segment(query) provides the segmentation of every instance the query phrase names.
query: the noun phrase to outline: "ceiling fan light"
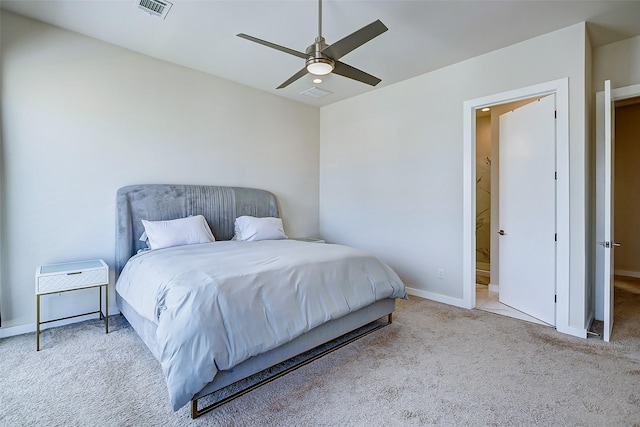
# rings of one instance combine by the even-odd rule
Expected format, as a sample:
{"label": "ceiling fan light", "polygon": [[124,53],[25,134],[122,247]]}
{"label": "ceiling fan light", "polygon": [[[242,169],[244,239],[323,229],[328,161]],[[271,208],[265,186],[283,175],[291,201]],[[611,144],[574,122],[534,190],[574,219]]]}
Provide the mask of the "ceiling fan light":
{"label": "ceiling fan light", "polygon": [[306,65],[307,71],[311,74],[321,76],[326,75],[332,72],[334,68],[334,64],[332,60],[323,58],[315,58],[308,60]]}

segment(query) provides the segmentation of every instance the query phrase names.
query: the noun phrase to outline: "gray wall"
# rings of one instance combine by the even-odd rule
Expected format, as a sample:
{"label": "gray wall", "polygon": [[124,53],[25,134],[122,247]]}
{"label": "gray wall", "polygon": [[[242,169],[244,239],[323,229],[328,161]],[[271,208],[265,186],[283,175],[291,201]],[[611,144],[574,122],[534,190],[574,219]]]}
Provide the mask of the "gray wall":
{"label": "gray wall", "polygon": [[636,36],[622,41],[599,47],[593,49],[593,54],[592,59],[593,63],[592,82],[593,92],[604,91],[604,80],[612,80],[612,89],[629,86],[640,83],[640,36]]}
{"label": "gray wall", "polygon": [[[615,88],[640,82],[640,37],[594,49],[591,77],[591,50],[583,23],[569,27],[387,87],[318,110],[195,71],[186,69],[3,11],[0,26],[2,62],[2,188],[4,200],[2,239],[4,254],[0,293],[4,327],[34,328],[33,273],[38,264],[97,257],[113,263],[114,197],[116,189],[126,184],[164,182],[233,185],[265,188],[278,195],[287,233],[298,236],[320,234],[327,240],[366,248],[391,264],[417,294],[454,303],[462,298],[462,103],[467,100],[566,77],[570,80],[571,258],[571,325],[583,328],[589,307],[590,253],[593,201],[593,152],[589,146],[590,84],[599,91],[605,78],[613,79]],[[72,293],[53,297],[44,306],[44,316],[73,315],[76,309],[93,308],[94,296]]]}
{"label": "gray wall", "polygon": [[[463,249],[463,101],[567,77],[569,81],[570,135],[570,231],[571,239],[570,270],[570,325],[581,330],[585,325],[586,241],[586,159],[588,147],[585,140],[585,61],[586,27],[582,23],[496,51],[369,93],[321,108],[320,227],[322,236],[330,241],[349,244],[367,249],[391,264],[417,294],[435,299],[462,305],[463,291],[462,265]],[[444,278],[437,277],[439,269],[444,270]]]}
{"label": "gray wall", "polygon": [[[7,248],[1,288],[3,328],[27,324],[25,331],[32,330],[35,319],[34,271],[41,264],[102,257],[113,268],[115,225],[115,192],[121,186],[138,183],[172,183],[226,185],[263,188],[277,194],[287,234],[294,236],[318,235],[319,137],[319,110],[196,71],[165,62],[4,11],[1,24],[3,108],[3,187],[6,194],[2,240]],[[43,318],[66,316],[95,309],[97,290],[67,293],[43,298]]]}

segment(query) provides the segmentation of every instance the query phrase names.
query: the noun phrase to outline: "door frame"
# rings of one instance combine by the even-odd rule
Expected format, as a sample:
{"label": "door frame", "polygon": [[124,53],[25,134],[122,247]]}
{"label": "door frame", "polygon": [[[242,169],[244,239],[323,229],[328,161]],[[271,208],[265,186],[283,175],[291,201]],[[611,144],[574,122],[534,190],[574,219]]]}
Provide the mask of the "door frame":
{"label": "door frame", "polygon": [[476,238],[475,234],[476,192],[476,171],[475,166],[476,144],[476,109],[530,98],[552,94],[556,94],[556,168],[557,172],[556,217],[557,242],[556,251],[556,329],[561,332],[586,338],[586,332],[569,326],[569,262],[570,258],[569,231],[569,109],[569,84],[568,77],[539,84],[465,101],[463,105],[463,119],[464,123],[463,140],[463,264],[463,303],[465,308],[476,308]]}
{"label": "door frame", "polygon": [[[605,292],[609,292],[613,284],[605,282],[603,269],[605,252],[604,250],[598,250],[597,242],[602,240],[604,233],[604,222],[599,220],[604,216],[604,177],[603,175],[605,170],[604,143],[605,136],[604,131],[604,124],[605,106],[604,91],[598,91],[596,95],[596,175],[595,183],[596,187],[596,222],[594,255],[595,263],[594,270],[595,284],[594,307],[593,318],[597,320],[604,320],[604,296]],[[611,101],[613,102],[640,96],[640,84],[617,88],[611,88]],[[615,146],[615,138],[612,138],[612,145]],[[613,319],[613,310],[610,315]]]}

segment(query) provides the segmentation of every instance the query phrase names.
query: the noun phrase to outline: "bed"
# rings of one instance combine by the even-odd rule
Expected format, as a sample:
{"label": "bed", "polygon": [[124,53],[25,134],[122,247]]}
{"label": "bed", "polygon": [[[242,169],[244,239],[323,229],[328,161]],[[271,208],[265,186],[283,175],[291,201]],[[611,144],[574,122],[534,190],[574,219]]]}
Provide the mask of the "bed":
{"label": "bed", "polygon": [[[116,301],[121,312],[162,366],[174,412],[190,402],[192,419],[234,398],[346,344],[391,323],[396,298],[406,298],[406,290],[398,277],[387,265],[365,252],[343,246],[299,241],[293,239],[263,240],[247,242],[234,240],[236,218],[243,217],[263,219],[280,218],[275,195],[265,190],[235,187],[149,184],[123,187],[117,191],[116,240]],[[201,216],[205,219],[216,241],[148,250],[143,220],[159,224],[172,220]]]}

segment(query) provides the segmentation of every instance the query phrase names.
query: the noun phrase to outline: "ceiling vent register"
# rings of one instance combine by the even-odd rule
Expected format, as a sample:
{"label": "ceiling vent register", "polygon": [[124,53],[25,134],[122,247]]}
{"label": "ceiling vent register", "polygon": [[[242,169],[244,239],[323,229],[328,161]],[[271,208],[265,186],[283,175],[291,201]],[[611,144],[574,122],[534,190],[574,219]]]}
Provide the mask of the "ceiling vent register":
{"label": "ceiling vent register", "polygon": [[160,17],[163,19],[165,19],[167,15],[173,4],[169,2],[157,0],[135,0],[134,4],[140,9],[152,15]]}
{"label": "ceiling vent register", "polygon": [[332,93],[333,92],[331,92],[317,87],[313,87],[300,93],[302,94],[310,97],[317,98],[321,98],[328,95]]}

